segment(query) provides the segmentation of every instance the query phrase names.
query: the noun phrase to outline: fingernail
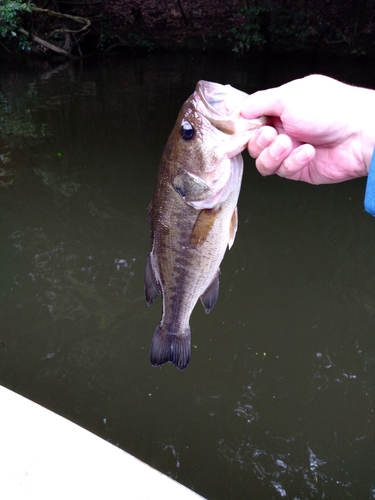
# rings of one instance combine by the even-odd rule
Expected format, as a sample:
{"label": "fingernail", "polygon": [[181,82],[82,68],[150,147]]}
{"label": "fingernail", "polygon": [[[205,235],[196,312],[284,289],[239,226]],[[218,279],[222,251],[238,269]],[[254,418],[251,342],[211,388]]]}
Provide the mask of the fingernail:
{"label": "fingernail", "polygon": [[298,162],[302,164],[304,164],[308,162],[312,159],[313,155],[313,152],[306,148],[304,148],[297,152],[296,152],[295,156]]}
{"label": "fingernail", "polygon": [[279,160],[280,158],[285,152],[288,146],[287,141],[287,139],[279,136],[278,140],[271,145],[270,149],[270,153],[274,158],[275,160]]}
{"label": "fingernail", "polygon": [[272,139],[268,138],[265,134],[260,134],[256,142],[257,142],[257,145],[263,149],[263,148],[268,147]]}
{"label": "fingernail", "polygon": [[258,133],[259,134],[257,140],[257,145],[263,149],[269,146],[271,143],[275,138],[277,134],[276,130],[270,127],[261,127]]}

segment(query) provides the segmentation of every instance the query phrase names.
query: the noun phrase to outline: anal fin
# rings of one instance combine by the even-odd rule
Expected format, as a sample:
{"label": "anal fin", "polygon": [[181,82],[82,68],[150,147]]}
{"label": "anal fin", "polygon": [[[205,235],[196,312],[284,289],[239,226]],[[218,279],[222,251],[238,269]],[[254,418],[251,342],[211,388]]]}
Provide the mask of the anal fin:
{"label": "anal fin", "polygon": [[218,270],[214,278],[210,284],[200,298],[207,315],[215,305],[217,301],[219,292],[219,274],[220,270]]}

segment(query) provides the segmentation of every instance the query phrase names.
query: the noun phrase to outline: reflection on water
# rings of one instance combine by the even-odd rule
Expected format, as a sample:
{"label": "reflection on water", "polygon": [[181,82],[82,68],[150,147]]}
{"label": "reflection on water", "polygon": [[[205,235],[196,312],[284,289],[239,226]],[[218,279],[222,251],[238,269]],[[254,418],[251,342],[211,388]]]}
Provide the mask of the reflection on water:
{"label": "reflection on water", "polygon": [[375,221],[363,212],[364,179],[333,186],[309,186],[276,178],[260,178],[247,156],[239,209],[240,222],[236,242],[223,261],[219,303],[208,317],[198,306],[192,315],[193,355],[189,368],[180,374],[170,365],[152,369],[147,356],[154,328],[159,320],[160,308],[147,308],[143,296],[143,271],[149,243],[146,215],[162,150],[180,107],[200,78],[229,84],[249,92],[318,71],[355,83],[375,87],[375,80],[368,65],[312,61],[244,61],[206,56],[159,56],[40,68],[40,61],[26,69],[10,66],[0,73],[0,120],[1,278],[0,383],[56,411],[142,459],[210,499],[244,499],[375,498],[374,443],[375,377],[375,287]]}

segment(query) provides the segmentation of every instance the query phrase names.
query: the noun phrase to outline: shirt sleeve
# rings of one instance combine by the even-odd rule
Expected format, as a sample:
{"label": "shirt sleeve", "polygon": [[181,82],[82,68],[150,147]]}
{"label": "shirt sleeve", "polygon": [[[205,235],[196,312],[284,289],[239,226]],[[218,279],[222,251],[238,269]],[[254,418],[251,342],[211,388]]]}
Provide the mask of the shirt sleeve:
{"label": "shirt sleeve", "polygon": [[374,150],[370,164],[367,181],[365,194],[364,205],[366,211],[370,214],[375,217],[375,148]]}

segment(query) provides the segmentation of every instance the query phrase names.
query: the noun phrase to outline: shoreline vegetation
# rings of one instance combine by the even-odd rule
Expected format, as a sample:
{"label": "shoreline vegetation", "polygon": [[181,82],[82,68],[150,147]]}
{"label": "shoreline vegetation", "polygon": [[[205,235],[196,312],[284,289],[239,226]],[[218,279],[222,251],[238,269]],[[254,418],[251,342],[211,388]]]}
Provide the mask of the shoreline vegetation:
{"label": "shoreline vegetation", "polygon": [[304,0],[258,0],[233,0],[224,2],[220,0],[130,0],[39,0],[32,1],[1,0],[0,5],[0,55],[12,57],[21,55],[78,59],[92,55],[104,55],[115,52],[132,51],[148,52],[164,50],[181,51],[221,51],[244,55],[253,53],[280,54],[295,52],[311,54],[372,57],[375,53],[375,3],[370,0],[352,0],[345,2],[338,0],[317,0],[313,2]]}

